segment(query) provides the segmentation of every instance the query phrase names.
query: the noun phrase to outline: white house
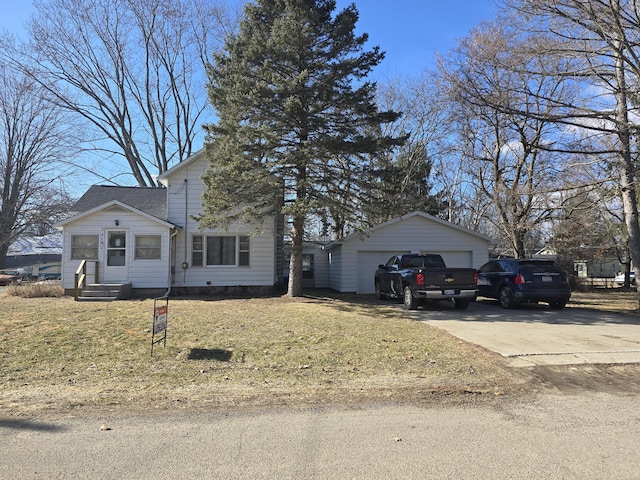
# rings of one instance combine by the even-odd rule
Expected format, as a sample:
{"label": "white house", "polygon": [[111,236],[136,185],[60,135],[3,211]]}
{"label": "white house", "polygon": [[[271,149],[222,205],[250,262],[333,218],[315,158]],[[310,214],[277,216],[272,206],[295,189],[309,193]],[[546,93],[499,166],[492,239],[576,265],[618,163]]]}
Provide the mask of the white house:
{"label": "white house", "polygon": [[[202,177],[209,164],[202,150],[161,175],[158,180],[164,188],[93,186],[76,203],[69,218],[57,225],[63,230],[62,285],[68,293],[75,292],[80,267],[88,284],[125,285],[135,293],[146,295],[172,293],[207,293],[251,290],[255,292],[270,291],[282,283],[287,274],[281,222],[271,217],[265,218],[260,226],[233,223],[227,228],[201,229],[194,217],[200,214],[204,186]],[[489,238],[421,212],[413,212],[370,229],[330,243],[304,242],[304,288],[331,288],[340,292],[374,293],[373,279],[376,268],[397,253],[440,253],[448,265],[454,267],[478,267],[488,260]]]}
{"label": "white house", "polygon": [[265,217],[261,225],[248,225],[236,222],[226,228],[202,229],[192,217],[201,214],[202,197],[205,187],[201,178],[209,165],[203,149],[159,176],[159,182],[166,187],[167,199],[167,219],[181,227],[175,237],[172,288],[194,292],[201,291],[224,290],[230,287],[270,289],[282,281],[282,241],[281,226],[274,217]]}
{"label": "white house", "polygon": [[447,266],[477,268],[488,261],[488,257],[490,238],[422,212],[414,212],[393,219],[363,232],[351,235],[327,245],[325,249],[329,266],[329,287],[340,292],[354,292],[360,294],[374,294],[374,273],[380,264],[384,264],[393,255],[403,253],[438,253],[442,256]]}
{"label": "white house", "polygon": [[201,229],[193,217],[201,212],[201,200],[204,189],[201,177],[208,165],[203,149],[158,177],[164,188],[92,186],[72,208],[71,216],[56,226],[63,229],[62,284],[66,291],[73,292],[76,286],[76,273],[84,261],[88,283],[129,285],[133,291],[145,295],[166,293],[169,289],[188,290],[192,292],[250,288],[271,288],[282,279],[281,256],[277,256],[281,245],[275,220],[266,217],[261,226],[232,224],[226,229]]}

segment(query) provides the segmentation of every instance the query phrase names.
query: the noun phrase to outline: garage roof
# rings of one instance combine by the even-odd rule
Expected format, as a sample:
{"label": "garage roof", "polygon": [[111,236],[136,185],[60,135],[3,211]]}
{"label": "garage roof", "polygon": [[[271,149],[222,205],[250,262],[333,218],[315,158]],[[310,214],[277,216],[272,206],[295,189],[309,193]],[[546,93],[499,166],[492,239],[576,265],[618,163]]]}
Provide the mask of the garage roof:
{"label": "garage roof", "polygon": [[420,217],[453,229],[479,238],[487,241],[488,242],[492,240],[492,238],[474,231],[452,223],[421,211],[415,211],[408,214],[400,216],[366,230],[354,233],[332,242],[324,248],[328,250],[335,246],[340,245],[351,240],[361,238],[378,230],[403,221],[415,217]]}

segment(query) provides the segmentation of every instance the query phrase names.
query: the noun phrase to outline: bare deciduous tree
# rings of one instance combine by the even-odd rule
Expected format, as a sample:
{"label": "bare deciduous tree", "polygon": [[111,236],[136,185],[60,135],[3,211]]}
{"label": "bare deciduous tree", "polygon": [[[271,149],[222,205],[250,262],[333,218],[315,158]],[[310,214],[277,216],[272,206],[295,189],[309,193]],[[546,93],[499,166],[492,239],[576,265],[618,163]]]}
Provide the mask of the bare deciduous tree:
{"label": "bare deciduous tree", "polygon": [[[637,89],[640,82],[640,7],[636,0],[511,0],[508,4],[522,14],[531,16],[533,26],[547,30],[559,40],[554,53],[559,57],[575,59],[575,69],[569,74],[583,86],[583,102],[573,104],[571,115],[559,120],[567,123],[572,122],[591,134],[600,137],[600,144],[606,147],[593,153],[600,155],[616,173],[621,195],[630,251],[635,264],[636,274],[640,272],[640,230],[638,210],[636,153],[639,148],[634,140],[640,126],[634,120],[637,116]],[[613,143],[615,147],[608,150],[606,146]]]}
{"label": "bare deciduous tree", "polygon": [[7,252],[11,244],[35,225],[53,221],[68,210],[70,199],[59,187],[57,180],[65,173],[61,168],[72,152],[68,145],[72,142],[72,133],[61,110],[47,100],[46,93],[39,85],[4,66],[0,66],[0,268],[4,267]]}
{"label": "bare deciduous tree", "polygon": [[366,190],[366,205],[363,201],[363,208],[369,227],[415,210],[423,211],[435,215],[443,213],[445,205],[439,192],[434,185],[433,172],[441,154],[442,138],[446,136],[445,112],[439,103],[432,87],[433,80],[427,71],[420,77],[388,80],[379,90],[378,102],[383,108],[402,112],[402,116],[396,121],[382,126],[382,134],[399,137],[407,136],[406,144],[383,153],[370,160],[369,170],[371,183]]}
{"label": "bare deciduous tree", "polygon": [[[468,172],[480,194],[492,201],[483,207],[485,220],[493,224],[511,247],[516,258],[529,254],[527,242],[536,229],[549,220],[557,208],[555,193],[561,186],[560,163],[550,147],[562,141],[562,133],[550,118],[561,113],[560,101],[568,95],[561,77],[554,75],[564,68],[560,62],[550,65],[547,56],[531,56],[528,44],[533,39],[520,37],[517,31],[502,20],[482,24],[473,31],[470,36],[462,40],[458,49],[440,63],[440,71],[448,88],[449,98],[457,107],[457,137],[462,148],[461,155],[469,161]],[[543,101],[551,97],[554,101]]]}
{"label": "bare deciduous tree", "polygon": [[17,50],[4,47],[5,56],[55,97],[58,105],[82,117],[94,130],[92,149],[102,152],[102,158],[123,158],[129,173],[140,186],[156,186],[155,176],[192,154],[194,138],[199,134],[206,103],[204,65],[210,53],[220,42],[230,25],[223,3],[216,0],[135,0],[124,2],[116,0],[52,0],[35,2],[36,12],[28,25],[29,40]]}

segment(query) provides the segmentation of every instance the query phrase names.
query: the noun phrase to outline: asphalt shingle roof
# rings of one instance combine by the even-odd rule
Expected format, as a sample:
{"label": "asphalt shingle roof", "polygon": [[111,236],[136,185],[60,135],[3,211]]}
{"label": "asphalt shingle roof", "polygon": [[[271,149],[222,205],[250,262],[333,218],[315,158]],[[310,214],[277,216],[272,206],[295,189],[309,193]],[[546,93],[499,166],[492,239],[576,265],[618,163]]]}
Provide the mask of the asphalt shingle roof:
{"label": "asphalt shingle roof", "polygon": [[167,190],[163,188],[149,187],[126,187],[94,185],[71,207],[70,215],[75,215],[90,210],[99,206],[115,200],[160,219],[166,220],[167,214]]}

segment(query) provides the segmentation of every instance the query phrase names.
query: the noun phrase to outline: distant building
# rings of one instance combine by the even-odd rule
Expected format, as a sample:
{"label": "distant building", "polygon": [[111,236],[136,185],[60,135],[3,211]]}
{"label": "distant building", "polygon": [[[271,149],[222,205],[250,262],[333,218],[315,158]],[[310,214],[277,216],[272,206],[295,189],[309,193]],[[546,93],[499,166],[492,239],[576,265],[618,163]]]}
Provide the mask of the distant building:
{"label": "distant building", "polygon": [[5,268],[10,269],[22,268],[26,271],[28,276],[36,278],[40,277],[53,278],[59,278],[61,272],[62,246],[62,235],[59,231],[45,236],[35,236],[23,238],[13,243],[9,248],[5,261]]}

